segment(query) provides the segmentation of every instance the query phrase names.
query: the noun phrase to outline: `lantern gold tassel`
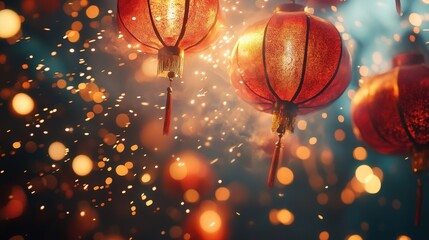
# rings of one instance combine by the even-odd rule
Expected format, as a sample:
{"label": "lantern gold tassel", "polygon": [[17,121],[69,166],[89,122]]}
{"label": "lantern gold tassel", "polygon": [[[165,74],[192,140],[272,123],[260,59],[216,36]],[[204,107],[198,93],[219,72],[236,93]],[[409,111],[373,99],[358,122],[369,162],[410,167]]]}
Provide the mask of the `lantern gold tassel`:
{"label": "lantern gold tassel", "polygon": [[168,135],[170,130],[171,115],[172,107],[172,88],[171,86],[174,75],[175,75],[174,72],[170,72],[168,75],[170,83],[169,87],[167,89],[167,96],[165,109],[164,124],[163,129],[163,133],[164,135]]}
{"label": "lantern gold tassel", "polygon": [[274,104],[273,118],[272,121],[272,131],[275,132],[284,134],[287,131],[291,133],[293,133],[294,129],[295,121],[297,114],[297,107],[294,103],[288,102],[279,101]]}
{"label": "lantern gold tassel", "polygon": [[415,220],[414,222],[416,226],[420,225],[421,213],[423,197],[423,189],[421,175],[426,169],[428,163],[429,157],[429,149],[414,147],[412,151],[412,163],[411,161],[413,172],[414,172],[419,175],[418,176],[417,180],[416,201],[416,211]]}
{"label": "lantern gold tassel", "polygon": [[282,138],[286,132],[293,132],[297,113],[297,106],[290,102],[283,101],[279,101],[274,104],[273,118],[272,123],[272,131],[277,132],[278,136],[278,140],[275,147],[272,159],[268,177],[268,186],[270,189],[273,185],[279,163],[282,158],[283,149],[283,145],[281,142]]}
{"label": "lantern gold tassel", "polygon": [[158,62],[157,75],[160,77],[170,77],[169,75],[171,72],[175,73],[176,77],[182,78],[183,69],[184,55],[184,51],[181,49],[177,47],[172,47],[168,46],[160,49],[159,48],[158,55]]}
{"label": "lantern gold tassel", "polygon": [[280,133],[278,135],[278,140],[276,144],[272,159],[268,177],[268,187],[270,188],[273,186],[278,166],[280,159],[282,159],[283,151],[283,145],[281,142],[281,140],[283,135],[284,134]]}

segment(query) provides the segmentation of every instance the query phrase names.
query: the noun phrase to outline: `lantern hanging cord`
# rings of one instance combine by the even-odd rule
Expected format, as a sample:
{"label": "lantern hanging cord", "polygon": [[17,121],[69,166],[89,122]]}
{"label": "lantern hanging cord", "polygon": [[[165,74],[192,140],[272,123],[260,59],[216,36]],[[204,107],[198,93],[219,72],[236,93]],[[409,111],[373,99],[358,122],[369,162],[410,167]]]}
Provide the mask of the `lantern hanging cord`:
{"label": "lantern hanging cord", "polygon": [[412,163],[411,161],[413,172],[417,174],[417,178],[416,201],[416,209],[415,218],[414,222],[416,226],[420,225],[421,215],[423,200],[423,189],[422,176],[421,176],[426,169],[427,163],[429,159],[429,148],[420,146],[414,146],[412,150]]}
{"label": "lantern hanging cord", "polygon": [[396,10],[398,15],[401,16],[403,15],[402,11],[401,0],[395,0],[396,6]]}
{"label": "lantern hanging cord", "polygon": [[282,158],[283,148],[281,141],[283,136],[288,132],[293,132],[296,117],[298,110],[297,105],[291,102],[287,101],[278,101],[274,103],[273,110],[272,131],[277,133],[278,137],[272,158],[271,164],[268,177],[268,187],[273,187],[274,181],[276,174],[278,165]]}
{"label": "lantern hanging cord", "polygon": [[422,181],[421,174],[418,174],[417,180],[416,199],[416,206],[415,221],[415,225],[418,226],[420,225],[421,215],[422,208],[423,194],[423,186]]}
{"label": "lantern hanging cord", "polygon": [[172,107],[172,82],[175,75],[175,73],[171,71],[168,74],[169,83],[169,87],[167,89],[167,96],[165,110],[164,124],[163,129],[163,133],[164,135],[168,135],[170,130],[171,117]]}
{"label": "lantern hanging cord", "polygon": [[268,187],[270,188],[273,186],[277,170],[279,163],[282,158],[283,149],[282,138],[284,134],[285,133],[278,133],[278,140],[276,143],[274,151],[272,158],[271,164],[268,177]]}

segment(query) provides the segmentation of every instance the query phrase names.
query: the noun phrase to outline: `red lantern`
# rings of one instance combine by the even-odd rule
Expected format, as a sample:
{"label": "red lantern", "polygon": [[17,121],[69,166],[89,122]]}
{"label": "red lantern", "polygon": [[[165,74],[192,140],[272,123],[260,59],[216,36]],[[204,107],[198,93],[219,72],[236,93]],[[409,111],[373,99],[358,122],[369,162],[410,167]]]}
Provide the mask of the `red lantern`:
{"label": "red lantern", "polygon": [[272,131],[276,131],[279,137],[274,153],[268,179],[268,186],[272,186],[278,163],[281,158],[282,150],[281,137],[288,131],[293,132],[296,115],[308,113],[323,108],[338,98],[343,92],[349,83],[351,72],[350,59],[347,49],[343,46],[340,34],[332,24],[318,17],[305,13],[303,6],[295,4],[286,4],[278,7],[272,17],[261,21],[248,28],[239,39],[232,54],[231,77],[232,84],[236,89],[237,94],[245,101],[261,111],[273,114]]}
{"label": "red lantern", "polygon": [[198,51],[207,48],[210,44],[216,38],[220,24],[219,17],[221,13],[218,0],[150,0],[146,1],[136,0],[118,0],[118,11],[117,15],[119,28],[126,38],[133,44],[138,44],[142,51],[151,54],[158,53],[158,76],[168,77],[170,81],[170,85],[167,89],[167,100],[164,124],[164,134],[168,134],[171,115],[171,96],[172,92],[171,83],[174,77],[182,77],[184,52],[187,51]]}
{"label": "red lantern", "polygon": [[[412,168],[415,173],[421,173],[428,167],[429,163],[429,66],[424,65],[424,57],[419,54],[403,54],[395,57],[393,60],[394,69],[386,73],[375,76],[371,79],[358,90],[352,102],[352,118],[356,135],[374,149],[382,153],[412,153]],[[419,225],[420,217],[422,186],[421,179],[417,178],[418,187],[417,210],[415,223]]]}

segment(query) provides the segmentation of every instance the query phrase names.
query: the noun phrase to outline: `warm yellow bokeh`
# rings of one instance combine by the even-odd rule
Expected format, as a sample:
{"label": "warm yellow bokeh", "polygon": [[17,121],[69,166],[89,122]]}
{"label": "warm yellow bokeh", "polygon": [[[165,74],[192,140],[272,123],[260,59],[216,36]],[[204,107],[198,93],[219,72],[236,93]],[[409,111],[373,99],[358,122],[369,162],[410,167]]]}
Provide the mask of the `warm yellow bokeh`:
{"label": "warm yellow bokeh", "polygon": [[421,26],[423,22],[423,18],[420,14],[416,13],[411,13],[409,16],[409,20],[410,24],[411,24],[416,27],[417,27]]}
{"label": "warm yellow bokeh", "polygon": [[126,166],[122,165],[118,165],[115,170],[117,175],[122,176],[124,176],[128,174],[128,168]]}
{"label": "warm yellow bokeh", "polygon": [[364,188],[366,192],[371,194],[375,194],[379,192],[381,188],[381,182],[379,178],[375,175],[372,175],[372,176],[368,182],[366,182]]}
{"label": "warm yellow bokeh", "polygon": [[299,146],[296,150],[296,155],[299,159],[304,160],[308,160],[306,159],[310,158],[311,152],[309,148],[305,146]]}
{"label": "warm yellow bokeh", "polygon": [[80,176],[85,176],[89,174],[92,170],[93,166],[93,162],[92,161],[88,156],[84,155],[77,155],[73,160],[72,164],[72,168],[75,173]]}
{"label": "warm yellow bokeh", "polygon": [[220,187],[216,190],[215,195],[216,199],[219,201],[224,201],[228,200],[230,196],[230,192],[228,188],[224,187]]}
{"label": "warm yellow bokeh", "polygon": [[411,238],[410,237],[405,235],[400,235],[402,236],[398,236],[396,240],[411,240]]}
{"label": "warm yellow bokeh", "polygon": [[2,9],[4,10],[0,10],[0,38],[8,38],[12,37],[18,33],[20,31],[21,27],[21,20],[19,16],[15,11],[8,9]]}
{"label": "warm yellow bokeh", "polygon": [[358,181],[362,183],[366,183],[370,181],[373,175],[373,170],[367,165],[362,165],[358,167],[355,172],[355,175]]}
{"label": "warm yellow bokeh", "polygon": [[172,163],[169,168],[169,172],[172,178],[179,181],[185,179],[188,174],[188,170],[185,163],[180,161],[176,161]]}
{"label": "warm yellow bokeh", "polygon": [[34,108],[35,104],[32,98],[26,94],[24,93],[19,93],[15,95],[12,100],[12,107],[15,112],[20,115],[26,115],[32,112]]}
{"label": "warm yellow bokeh", "polygon": [[58,142],[55,142],[51,143],[48,149],[48,153],[51,159],[55,160],[56,161],[62,160],[67,153],[67,149],[65,145],[63,143],[56,141]]}
{"label": "warm yellow bokeh", "polygon": [[294,176],[293,171],[286,167],[282,167],[278,169],[277,174],[277,178],[280,183],[284,185],[288,185],[292,183],[294,179]]}
{"label": "warm yellow bokeh", "polygon": [[99,14],[99,9],[96,5],[92,5],[90,6],[86,9],[86,13],[87,17],[91,19],[96,18]]}
{"label": "warm yellow bokeh", "polygon": [[359,235],[355,234],[350,236],[346,239],[349,240],[363,240],[363,238]]}
{"label": "warm yellow bokeh", "polygon": [[294,221],[294,217],[293,213],[286,209],[282,209],[278,211],[277,214],[278,221],[284,225],[289,225],[293,223]]}
{"label": "warm yellow bokeh", "polygon": [[184,198],[186,202],[193,203],[198,202],[200,198],[199,192],[194,189],[188,189],[184,194]]}
{"label": "warm yellow bokeh", "polygon": [[142,183],[148,183],[150,182],[152,177],[151,176],[149,173],[146,173],[142,175],[141,179]]}
{"label": "warm yellow bokeh", "polygon": [[202,213],[199,219],[200,227],[201,225],[202,230],[208,233],[213,233],[217,232],[220,228],[222,224],[222,222],[221,218],[218,213],[212,210],[207,210]]}
{"label": "warm yellow bokeh", "polygon": [[356,147],[353,151],[353,157],[357,160],[361,161],[366,159],[367,157],[367,152],[365,148],[363,147]]}

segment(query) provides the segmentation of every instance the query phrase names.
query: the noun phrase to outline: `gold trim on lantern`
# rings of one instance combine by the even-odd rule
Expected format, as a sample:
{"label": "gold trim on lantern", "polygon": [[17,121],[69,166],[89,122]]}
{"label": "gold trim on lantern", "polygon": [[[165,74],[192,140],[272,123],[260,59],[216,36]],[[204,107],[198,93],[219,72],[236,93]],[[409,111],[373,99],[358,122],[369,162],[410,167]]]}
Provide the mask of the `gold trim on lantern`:
{"label": "gold trim on lantern", "polygon": [[157,75],[160,77],[169,77],[169,73],[174,72],[177,77],[181,78],[183,73],[184,51],[181,49],[177,47],[172,47],[169,46],[159,49],[158,54],[158,64]]}
{"label": "gold trim on lantern", "polygon": [[429,162],[429,149],[419,149],[415,147],[412,150],[412,160],[411,164],[412,166],[413,172],[418,173],[425,171]]}
{"label": "gold trim on lantern", "polygon": [[277,101],[274,105],[273,115],[272,122],[272,131],[277,133],[282,134],[286,133],[286,131],[293,133],[297,114],[297,110],[298,110],[296,105],[290,102],[282,101]]}

